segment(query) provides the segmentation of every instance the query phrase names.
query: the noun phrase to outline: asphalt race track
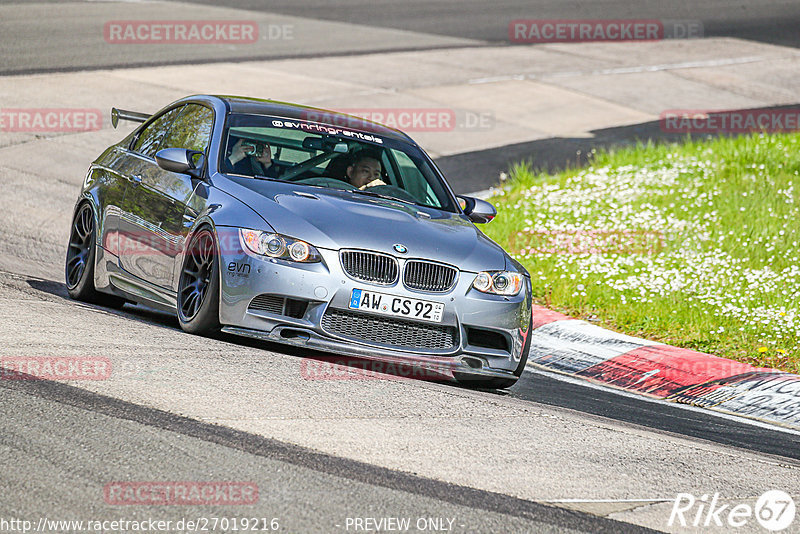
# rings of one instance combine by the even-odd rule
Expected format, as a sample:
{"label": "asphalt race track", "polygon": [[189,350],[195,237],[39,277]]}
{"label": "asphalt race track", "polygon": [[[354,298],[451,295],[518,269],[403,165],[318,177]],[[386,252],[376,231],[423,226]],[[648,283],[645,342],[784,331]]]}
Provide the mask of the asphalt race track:
{"label": "asphalt race track", "polygon": [[[650,19],[700,21],[705,37],[732,37],[793,47],[800,46],[800,6],[797,2],[772,0],[717,0],[702,2],[673,3],[612,0],[602,2],[566,3],[556,0],[508,0],[488,3],[484,0],[415,0],[406,2],[359,0],[271,0],[189,0],[194,4],[235,9],[244,14],[268,13],[265,23],[276,25],[297,22],[297,18],[343,23],[343,27],[318,35],[320,28],[311,26],[308,35],[297,35],[286,48],[277,40],[258,46],[226,52],[202,47],[139,51],[128,50],[118,55],[100,41],[90,40],[87,30],[113,17],[114,8],[98,2],[78,19],[71,14],[71,8],[56,0],[29,2],[27,9],[18,9],[23,3],[12,0],[1,0],[0,6],[9,6],[0,23],[3,37],[1,72],[39,72],[120,66],[170,64],[187,62],[288,57],[317,57],[321,55],[354,54],[382,50],[403,50],[470,45],[477,46],[508,42],[508,23],[516,19]],[[139,13],[149,13],[148,18],[158,18],[158,10],[143,11],[132,2]],[[195,8],[190,18],[202,18],[203,12]],[[54,17],[59,11],[63,9],[63,18]]]}
{"label": "asphalt race track", "polygon": [[[72,207],[90,159],[125,134],[124,128],[75,134],[37,135],[0,134],[0,357],[61,356],[105,359],[114,371],[106,381],[0,380],[0,519],[51,520],[180,520],[215,517],[277,519],[281,532],[349,532],[377,530],[354,527],[356,518],[409,518],[420,532],[696,532],[668,523],[676,494],[718,495],[723,503],[754,505],[760,494],[775,488],[800,497],[800,433],[614,391],[529,368],[509,392],[477,391],[446,383],[405,379],[402,373],[363,376],[358,363],[320,353],[281,347],[226,335],[205,339],[183,333],[171,316],[131,304],[118,311],[70,301],[63,284],[63,261]],[[509,18],[596,18],[600,6],[574,14],[558,2],[387,2],[375,11],[371,2],[240,2],[192,2],[252,11],[278,23],[312,19],[320,23],[294,48],[253,49],[251,58],[345,56],[384,51],[483,47],[503,40]],[[23,87],[34,87],[37,80],[74,89],[68,73],[114,66],[196,64],[246,60],[238,50],[157,50],[130,58],[80,32],[101,25],[122,3],[2,3],[0,75]],[[797,46],[800,8],[791,2],[714,2],[681,13],[658,3],[638,18],[702,19],[708,34]],[[104,498],[104,487],[120,481],[241,481],[258,485],[257,505],[118,506]],[[633,17],[633,3],[613,0],[602,5],[606,16]],[[132,99],[163,98],[154,81],[151,88],[131,90]],[[336,370],[336,377],[313,374],[315,361]],[[736,532],[764,532],[754,519]],[[361,41],[344,37],[363,30]],[[52,526],[51,532],[82,531]],[[124,3],[124,9],[138,8],[139,2]],[[701,532],[727,532],[712,527]]]}
{"label": "asphalt race track", "polygon": [[508,40],[508,21],[516,19],[657,19],[698,20],[702,22],[705,36],[736,37],[792,46],[800,44],[796,29],[800,19],[800,9],[796,3],[788,2],[742,0],[733,2],[721,0],[680,3],[634,2],[627,0],[614,0],[602,2],[567,3],[556,0],[507,0],[490,4],[480,0],[453,0],[393,2],[389,0],[374,2],[363,0],[296,2],[289,0],[272,1],[266,4],[257,0],[230,0],[221,3],[210,0],[194,0],[194,2],[257,10],[351,22],[368,26],[379,26],[445,36],[474,39],[492,42],[502,42]]}
{"label": "asphalt race track", "polygon": [[[460,527],[466,531],[617,532],[629,526],[584,513],[547,506],[499,494],[445,483],[328,455],[251,434],[204,423],[51,382],[25,381],[3,382],[0,397],[4,459],[4,517],[10,509],[41,508],[43,496],[29,488],[48,488],[48,500],[54,504],[43,511],[51,519],[97,518],[96,496],[91,483],[106,484],[109,476],[119,478],[126,475],[155,480],[186,480],[224,476],[230,479],[254,481],[259,487],[259,506],[237,511],[239,517],[269,514],[277,518],[282,529],[295,532],[332,531],[346,520],[343,510],[351,517],[456,517]],[[223,508],[163,509],[158,519],[177,521],[184,517],[223,517],[231,513]],[[145,518],[153,512],[136,512],[127,519]],[[24,469],[9,467],[18,461]]]}

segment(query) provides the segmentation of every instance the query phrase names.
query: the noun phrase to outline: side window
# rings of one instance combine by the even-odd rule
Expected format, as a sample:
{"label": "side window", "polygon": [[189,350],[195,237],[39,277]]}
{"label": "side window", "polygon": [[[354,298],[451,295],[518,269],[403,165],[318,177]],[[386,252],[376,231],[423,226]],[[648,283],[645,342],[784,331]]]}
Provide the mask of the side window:
{"label": "side window", "polygon": [[208,145],[211,134],[213,119],[213,110],[197,104],[187,104],[179,116],[173,122],[168,134],[164,138],[159,149],[170,148],[182,148],[205,152]]}
{"label": "side window", "polygon": [[431,205],[439,205],[437,198],[426,179],[411,159],[403,152],[398,150],[392,149],[392,154],[395,158],[400,169],[405,189],[418,200],[423,203]]}
{"label": "side window", "polygon": [[389,156],[386,151],[383,151],[381,161],[385,177],[387,184],[392,185],[401,186],[395,174],[394,169],[389,158]]}
{"label": "side window", "polygon": [[162,115],[149,125],[139,135],[132,149],[146,156],[153,157],[157,151],[162,140],[167,133],[173,120],[183,108],[175,108]]}

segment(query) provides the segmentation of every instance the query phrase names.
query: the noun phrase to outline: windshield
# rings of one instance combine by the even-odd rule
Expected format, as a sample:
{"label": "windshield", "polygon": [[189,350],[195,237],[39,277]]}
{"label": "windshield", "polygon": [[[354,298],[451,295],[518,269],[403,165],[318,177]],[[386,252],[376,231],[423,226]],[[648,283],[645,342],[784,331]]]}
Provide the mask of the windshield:
{"label": "windshield", "polygon": [[456,211],[455,205],[442,181],[419,149],[406,143],[367,132],[339,128],[301,120],[290,120],[260,115],[232,114],[229,118],[224,137],[221,171],[229,174],[296,183],[301,185],[349,190],[357,194],[378,195],[413,204],[450,211]]}

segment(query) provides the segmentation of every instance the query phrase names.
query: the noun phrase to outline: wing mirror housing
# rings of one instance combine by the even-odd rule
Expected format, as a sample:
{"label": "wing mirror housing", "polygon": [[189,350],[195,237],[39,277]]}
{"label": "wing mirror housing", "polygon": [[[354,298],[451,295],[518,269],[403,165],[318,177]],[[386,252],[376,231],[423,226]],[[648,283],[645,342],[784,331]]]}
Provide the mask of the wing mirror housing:
{"label": "wing mirror housing", "polygon": [[490,222],[494,219],[497,214],[495,207],[490,203],[484,200],[472,197],[458,195],[459,203],[465,215],[474,223],[482,224]]}
{"label": "wing mirror housing", "polygon": [[156,161],[159,167],[168,171],[180,174],[186,174],[196,179],[201,179],[204,157],[202,152],[187,149],[177,148],[166,148],[158,151],[155,156]]}

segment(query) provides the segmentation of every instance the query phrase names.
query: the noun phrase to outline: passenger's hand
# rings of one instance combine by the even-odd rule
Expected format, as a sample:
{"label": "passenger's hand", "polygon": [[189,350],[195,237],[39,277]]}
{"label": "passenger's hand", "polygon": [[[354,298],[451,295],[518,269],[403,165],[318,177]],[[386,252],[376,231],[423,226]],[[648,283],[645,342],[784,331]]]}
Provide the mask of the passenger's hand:
{"label": "passenger's hand", "polygon": [[234,165],[245,158],[246,154],[244,153],[243,144],[243,140],[241,139],[234,144],[231,154],[228,158],[231,164]]}

